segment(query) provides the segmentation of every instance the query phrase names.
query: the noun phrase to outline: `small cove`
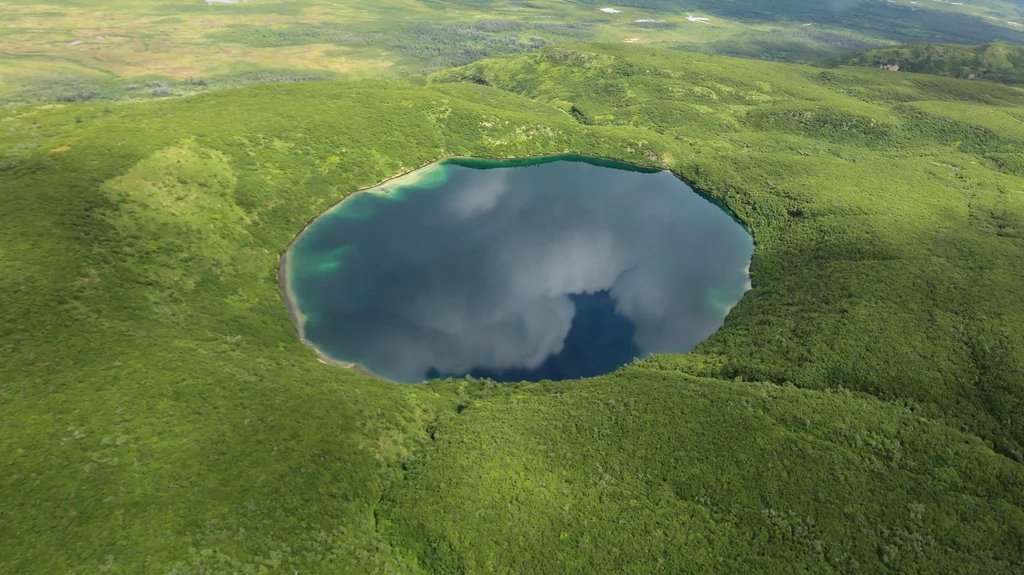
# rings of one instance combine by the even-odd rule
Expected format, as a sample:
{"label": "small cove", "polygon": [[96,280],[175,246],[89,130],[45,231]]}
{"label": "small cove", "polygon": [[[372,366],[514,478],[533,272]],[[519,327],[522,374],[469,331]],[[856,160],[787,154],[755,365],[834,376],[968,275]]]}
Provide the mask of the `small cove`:
{"label": "small cove", "polygon": [[302,339],[329,361],[360,368],[390,380],[413,383],[437,377],[470,375],[504,381],[580,378],[607,373],[637,357],[664,352],[686,352],[715,331],[749,286],[748,268],[754,244],[746,228],[718,204],[697,193],[671,173],[578,155],[514,160],[451,159],[438,162],[349,197],[313,221],[290,246],[282,261],[282,289]]}

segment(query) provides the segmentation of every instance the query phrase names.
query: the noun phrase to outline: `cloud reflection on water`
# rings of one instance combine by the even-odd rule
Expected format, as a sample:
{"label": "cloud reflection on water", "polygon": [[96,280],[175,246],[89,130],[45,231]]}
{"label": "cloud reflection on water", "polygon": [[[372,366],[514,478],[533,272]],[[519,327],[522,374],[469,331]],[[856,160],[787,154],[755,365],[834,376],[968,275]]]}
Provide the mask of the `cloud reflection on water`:
{"label": "cloud reflection on water", "polygon": [[[354,197],[313,224],[289,252],[290,283],[296,303],[309,318],[304,337],[328,356],[360,363],[377,373],[397,381],[420,382],[428,372],[459,374],[482,369],[492,372],[534,370],[562,351],[578,310],[569,295],[607,292],[615,302],[615,312],[633,323],[633,342],[641,354],[688,351],[720,326],[726,313],[749,285],[746,271],[753,248],[751,237],[721,209],[695,194],[667,171],[653,174],[601,167],[581,162],[562,161],[526,167],[480,170],[449,164],[436,167],[446,171],[447,181],[437,189],[405,191],[398,202],[367,193]],[[339,217],[350,205],[361,214],[361,218]],[[623,350],[594,349],[593,354],[619,353]]]}

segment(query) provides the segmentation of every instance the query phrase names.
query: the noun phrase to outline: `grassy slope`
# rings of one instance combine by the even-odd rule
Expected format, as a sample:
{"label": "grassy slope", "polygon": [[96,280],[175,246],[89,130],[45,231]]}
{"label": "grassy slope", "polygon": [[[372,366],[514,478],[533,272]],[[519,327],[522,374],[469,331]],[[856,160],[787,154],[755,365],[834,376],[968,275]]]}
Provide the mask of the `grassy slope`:
{"label": "grassy slope", "polygon": [[[261,86],[153,103],[22,107],[0,114],[0,263],[0,469],[0,572],[140,571],[404,572],[413,570],[588,571],[594,567],[679,571],[711,567],[786,572],[795,570],[1013,572],[1024,562],[1024,519],[1021,410],[1023,173],[1013,157],[1023,143],[1024,93],[997,85],[852,69],[830,71],[670,52],[594,47],[582,52],[551,50],[435,76],[427,86],[373,82]],[[526,155],[566,150],[671,167],[729,203],[753,228],[758,245],[752,268],[754,286],[720,332],[689,356],[658,356],[597,380],[495,388],[473,381],[397,387],[322,364],[297,341],[276,289],[276,257],[303,223],[352,190],[445,154]]]}
{"label": "grassy slope", "polygon": [[1020,539],[1024,534],[1021,466],[992,453],[981,442],[911,412],[846,392],[825,393],[768,385],[707,380],[631,367],[610,378],[492,390],[484,388],[468,396],[468,407],[433,434],[434,440],[407,468],[404,480],[388,491],[378,513],[382,532],[416,553],[422,565],[438,573],[509,571],[524,573],[660,572],[669,573],[885,573],[1015,572],[1021,565]]}

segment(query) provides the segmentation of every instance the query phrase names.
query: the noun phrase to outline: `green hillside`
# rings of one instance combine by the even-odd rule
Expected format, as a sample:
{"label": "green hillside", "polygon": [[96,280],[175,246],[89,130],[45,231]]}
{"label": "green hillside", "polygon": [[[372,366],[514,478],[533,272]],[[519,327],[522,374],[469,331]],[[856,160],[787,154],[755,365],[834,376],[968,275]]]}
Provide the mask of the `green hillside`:
{"label": "green hillside", "polygon": [[[23,105],[0,113],[0,343],[0,573],[333,573],[498,572],[1019,573],[1024,567],[1024,182],[1024,91],[1002,85],[854,68],[830,70],[620,45],[591,45],[542,50],[408,80],[267,84],[154,102]],[[753,286],[721,328],[692,354],[655,356],[590,381],[506,385],[464,380],[398,386],[322,363],[298,340],[277,288],[277,257],[306,222],[354,190],[446,155],[519,156],[568,152],[669,168],[724,202],[751,227],[757,244],[751,267]]]}
{"label": "green hillside", "polygon": [[977,79],[1017,86],[1024,85],[1024,47],[1001,44],[988,44],[980,46],[966,46],[950,44],[919,44],[915,45],[880,48],[853,53],[828,60],[826,64],[832,66],[845,65],[881,68],[887,67],[894,71],[923,73],[965,79]]}

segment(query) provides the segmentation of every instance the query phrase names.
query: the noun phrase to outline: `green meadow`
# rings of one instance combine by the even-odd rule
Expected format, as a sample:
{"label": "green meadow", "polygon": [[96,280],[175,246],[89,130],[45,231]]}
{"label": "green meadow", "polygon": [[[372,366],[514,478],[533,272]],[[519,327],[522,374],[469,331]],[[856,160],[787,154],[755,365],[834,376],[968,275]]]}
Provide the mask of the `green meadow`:
{"label": "green meadow", "polygon": [[788,0],[766,4],[758,0],[693,0],[630,0],[609,4],[592,0],[381,0],[370,2],[351,0],[209,0],[78,0],[74,1],[0,0],[0,104],[151,99],[179,96],[256,83],[335,79],[394,78],[427,73],[491,57],[531,52],[545,46],[597,42],[650,45],[697,52],[786,61],[812,61],[881,46],[925,42],[1024,44],[1024,8],[1010,0],[932,1]]}
{"label": "green meadow", "polygon": [[[1000,84],[860,67],[819,68],[613,43],[540,48],[405,79],[268,83],[177,98],[21,105],[0,110],[0,511],[0,572],[6,573],[805,573],[1020,573],[1024,568],[1024,98],[1024,91]],[[756,241],[749,290],[717,333],[688,355],[655,355],[600,378],[503,386],[470,378],[399,386],[323,363],[298,339],[278,288],[278,256],[308,221],[354,191],[445,156],[518,157],[557,153],[591,154],[672,171],[724,203],[749,226]],[[215,7],[281,14],[289,4]]]}

